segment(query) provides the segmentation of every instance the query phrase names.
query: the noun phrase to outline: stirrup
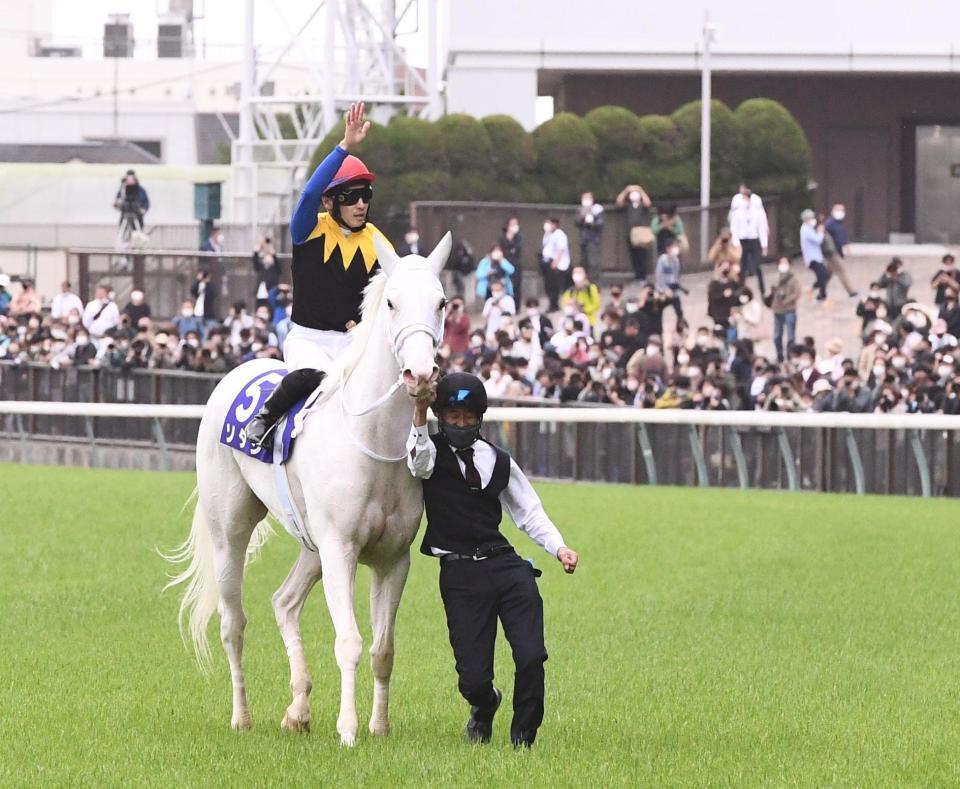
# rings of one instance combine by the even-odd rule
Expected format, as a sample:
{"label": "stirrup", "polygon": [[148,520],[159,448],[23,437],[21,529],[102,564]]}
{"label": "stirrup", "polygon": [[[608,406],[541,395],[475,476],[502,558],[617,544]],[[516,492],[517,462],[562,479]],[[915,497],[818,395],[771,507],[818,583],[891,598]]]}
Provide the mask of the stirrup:
{"label": "stirrup", "polygon": [[[282,416],[268,426],[260,439],[249,439],[250,443],[250,447],[256,454],[266,449],[271,449],[274,438],[274,434],[282,418]],[[241,440],[246,441],[247,437],[246,428],[244,428],[241,435]],[[260,418],[258,414],[253,420]]]}

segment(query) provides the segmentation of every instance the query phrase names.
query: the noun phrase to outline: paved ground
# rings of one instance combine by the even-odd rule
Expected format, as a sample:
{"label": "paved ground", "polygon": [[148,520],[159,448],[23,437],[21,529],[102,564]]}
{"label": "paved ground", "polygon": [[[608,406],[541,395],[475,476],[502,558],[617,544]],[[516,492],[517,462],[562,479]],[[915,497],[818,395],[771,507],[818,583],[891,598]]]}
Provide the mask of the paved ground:
{"label": "paved ground", "polygon": [[[835,276],[829,283],[827,300],[821,303],[816,301],[811,286],[814,278],[801,262],[794,262],[793,269],[805,289],[798,308],[797,337],[809,335],[815,338],[819,350],[831,336],[843,339],[845,353],[858,353],[860,348],[859,332],[861,323],[856,314],[857,299],[850,299]],[[903,258],[907,270],[912,274],[914,283],[910,291],[912,297],[924,304],[933,305],[933,292],[928,283],[939,268],[942,255],[949,249],[935,245],[900,246],[877,244],[854,244],[844,265],[853,285],[864,295],[871,282],[879,278],[892,256]],[[683,277],[682,282],[692,293],[684,298],[684,311],[693,330],[699,325],[708,323],[706,316],[706,295],[710,274],[702,273]],[[772,341],[773,314],[769,309],[764,308],[761,339],[758,343],[758,352],[769,357],[775,356]],[[776,267],[767,264],[764,268],[765,287],[769,288],[777,277]],[[672,310],[666,310],[664,322],[665,333],[673,333],[675,322]],[[756,278],[751,278],[750,285],[756,290]],[[951,249],[953,253],[960,256],[958,249]],[[634,287],[628,287],[625,292],[630,293]]]}

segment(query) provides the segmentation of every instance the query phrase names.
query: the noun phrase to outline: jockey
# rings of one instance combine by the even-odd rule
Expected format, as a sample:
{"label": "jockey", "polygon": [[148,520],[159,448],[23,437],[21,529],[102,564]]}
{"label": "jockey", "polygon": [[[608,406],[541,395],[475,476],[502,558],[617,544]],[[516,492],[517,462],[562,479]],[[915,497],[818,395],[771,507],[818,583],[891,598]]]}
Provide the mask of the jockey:
{"label": "jockey", "polygon": [[289,371],[244,431],[254,450],[269,447],[277,421],[299,400],[308,395],[320,384],[331,364],[348,346],[351,338],[348,332],[359,320],[364,288],[379,268],[373,242],[374,234],[383,234],[367,220],[376,176],[356,157],[348,154],[349,149],[363,141],[371,125],[364,118],[364,103],[352,104],[346,115],[344,137],[318,167],[304,187],[290,224],[293,247],[292,273],[293,283],[293,303],[290,329],[283,346],[284,360]]}

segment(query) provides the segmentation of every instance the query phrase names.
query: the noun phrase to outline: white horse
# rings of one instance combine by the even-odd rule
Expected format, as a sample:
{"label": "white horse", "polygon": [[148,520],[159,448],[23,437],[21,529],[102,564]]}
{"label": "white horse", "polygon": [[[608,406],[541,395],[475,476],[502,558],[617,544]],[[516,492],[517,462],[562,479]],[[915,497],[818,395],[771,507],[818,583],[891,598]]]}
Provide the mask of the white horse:
{"label": "white horse", "polygon": [[[448,232],[428,258],[412,255],[401,259],[377,237],[376,250],[383,271],[370,282],[364,295],[363,317],[338,370],[323,382],[331,394],[306,419],[287,467],[292,497],[319,554],[302,547],[295,565],[273,597],[273,607],[290,662],[292,699],[280,726],[291,731],[309,731],[311,679],[300,634],[300,615],[307,595],[320,577],[336,634],[335,655],[341,674],[341,696],[337,728],[343,745],[354,745],[358,726],[355,704],[355,674],[363,646],[354,611],[355,579],[358,561],[372,567],[371,610],[373,637],[370,653],[375,692],[369,729],[372,734],[387,734],[389,682],[393,664],[395,617],[410,565],[410,546],[417,532],[423,508],[421,488],[405,466],[405,443],[412,425],[413,397],[424,392],[439,374],[434,359],[442,334],[446,302],[438,276],[450,252],[451,240]],[[190,536],[170,560],[190,563],[170,584],[187,583],[181,606],[202,669],[210,665],[207,625],[215,610],[219,610],[221,639],[230,664],[233,692],[232,727],[250,729],[252,719],[245,692],[242,652],[245,622],[241,592],[246,560],[266,537],[265,514],[281,517],[283,510],[271,467],[219,443],[220,427],[240,388],[255,375],[282,366],[274,360],[254,360],[235,369],[217,385],[205,409],[197,438],[197,499]],[[395,394],[403,385],[410,397]]]}

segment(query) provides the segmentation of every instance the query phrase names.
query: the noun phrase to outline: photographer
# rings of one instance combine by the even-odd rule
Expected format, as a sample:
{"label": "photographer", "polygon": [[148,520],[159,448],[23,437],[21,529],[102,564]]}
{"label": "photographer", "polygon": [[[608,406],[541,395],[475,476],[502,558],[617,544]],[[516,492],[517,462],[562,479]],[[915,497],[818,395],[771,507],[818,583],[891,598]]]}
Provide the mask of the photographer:
{"label": "photographer", "polygon": [[490,296],[486,301],[482,313],[486,320],[486,335],[489,340],[493,339],[500,327],[501,319],[506,315],[512,316],[516,314],[516,306],[513,298],[506,294],[503,282],[495,279],[490,284]]}
{"label": "photographer", "polygon": [[126,173],[115,196],[114,203],[114,208],[120,211],[121,215],[120,223],[122,224],[125,216],[129,215],[133,220],[134,225],[142,232],[144,224],[144,216],[150,206],[149,197],[137,178],[134,170],[130,169]]}
{"label": "photographer", "polygon": [[458,354],[465,353],[468,348],[471,328],[471,321],[469,316],[466,312],[463,296],[453,296],[450,301],[444,321],[444,344],[448,346],[452,354]]}
{"label": "photographer", "polygon": [[279,285],[280,277],[280,267],[276,257],[276,253],[270,236],[265,236],[258,243],[252,255],[252,264],[257,277],[257,281],[254,294],[256,307],[269,306],[270,292]]}
{"label": "photographer", "polygon": [[903,306],[909,302],[909,289],[912,284],[912,277],[909,272],[904,270],[903,261],[897,257],[893,257],[878,282],[878,286],[886,290],[886,301],[889,306],[889,314],[891,320],[899,316]]}
{"label": "photographer", "polygon": [[203,319],[204,325],[208,327],[217,321],[216,301],[218,293],[217,285],[211,281],[211,276],[209,270],[205,268],[200,268],[190,291],[194,301],[194,315]]}
{"label": "photographer", "polygon": [[741,262],[742,248],[738,246],[733,238],[729,227],[724,227],[720,231],[710,248],[708,252],[708,260],[715,268],[724,262],[731,264]]}

